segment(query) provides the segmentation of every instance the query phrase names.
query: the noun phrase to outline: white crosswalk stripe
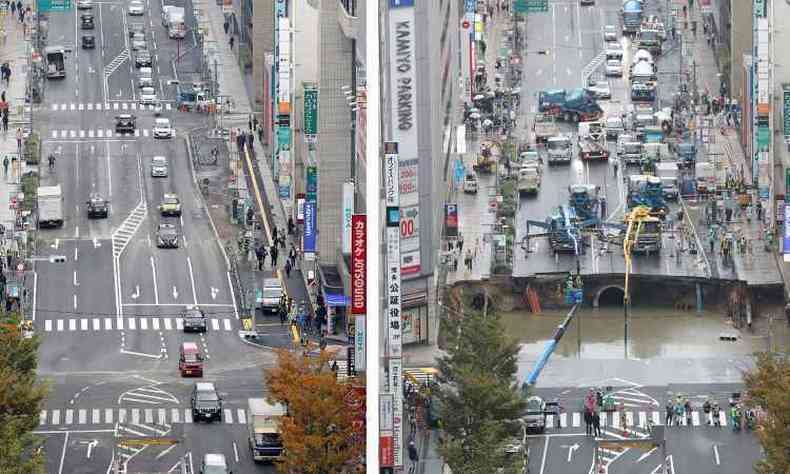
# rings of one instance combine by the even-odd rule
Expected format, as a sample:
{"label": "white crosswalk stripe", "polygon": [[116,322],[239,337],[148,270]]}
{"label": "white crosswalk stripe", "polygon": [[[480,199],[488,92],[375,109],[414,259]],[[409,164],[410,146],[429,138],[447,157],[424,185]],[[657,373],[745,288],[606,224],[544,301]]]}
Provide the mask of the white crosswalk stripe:
{"label": "white crosswalk stripe", "polygon": [[113,422],[113,409],[109,408],[108,408],[106,409],[105,410],[105,423],[110,424],[114,423]]}
{"label": "white crosswalk stripe", "polygon": [[[144,110],[153,111],[157,107],[153,104],[140,104],[137,102],[113,102],[108,104],[94,103],[57,103],[51,105],[51,111],[55,112],[90,111],[131,110]],[[167,110],[174,110],[173,103],[169,102],[161,102],[162,109]]]}
{"label": "white crosswalk stripe", "polygon": [[52,331],[52,320],[45,320],[45,331],[48,332]]}
{"label": "white crosswalk stripe", "polygon": [[127,410],[124,408],[120,408],[118,414],[118,422],[121,423],[126,423],[127,417]]}
{"label": "white crosswalk stripe", "polygon": [[74,409],[66,409],[65,412],[65,416],[64,423],[70,426],[73,422]]}
{"label": "white crosswalk stripe", "polygon": [[191,424],[189,423],[193,423],[192,413],[191,409],[185,409],[184,412],[184,423]]}
{"label": "white crosswalk stripe", "polygon": [[574,412],[572,415],[572,426],[575,427],[579,427],[581,423],[581,414],[578,412]]}
{"label": "white crosswalk stripe", "polygon": [[124,329],[123,322],[123,318],[121,317],[116,317],[116,324],[117,330],[122,330]]}
{"label": "white crosswalk stripe", "polygon": [[158,331],[160,328],[159,318],[152,318],[151,323],[152,321],[152,329]]}
{"label": "white crosswalk stripe", "polygon": [[39,425],[42,426],[46,424],[47,416],[47,411],[45,410],[41,410],[40,412]]}
{"label": "white crosswalk stripe", "polygon": [[246,418],[246,414],[245,410],[240,408],[241,409],[237,409],[237,415],[238,423],[241,424],[245,424],[247,423]]}
{"label": "white crosswalk stripe", "polygon": [[167,424],[166,417],[166,410],[163,408],[161,408],[157,410],[157,422],[158,424],[163,426]]}
{"label": "white crosswalk stripe", "polygon": [[693,412],[692,413],[692,425],[695,426],[699,426],[700,424],[700,419],[699,412],[695,411]]}
{"label": "white crosswalk stripe", "polygon": [[230,319],[226,318],[223,319],[224,329],[226,331],[230,331],[231,329],[231,323]]}
{"label": "white crosswalk stripe", "polygon": [[112,330],[112,319],[110,318],[104,318],[104,330]]}
{"label": "white crosswalk stripe", "polygon": [[69,319],[68,321],[69,331],[75,331],[76,329],[76,322],[78,322],[74,319]]}
{"label": "white crosswalk stripe", "polygon": [[135,330],[136,328],[136,319],[134,318],[128,318],[127,321],[129,330]]}
{"label": "white crosswalk stripe", "polygon": [[88,319],[84,318],[81,318],[80,321],[80,329],[83,331],[87,331],[88,329]]}
{"label": "white crosswalk stripe", "polygon": [[52,411],[52,419],[51,424],[54,425],[59,425],[60,423],[60,410],[56,409]]}
{"label": "white crosswalk stripe", "polygon": [[78,424],[82,425],[87,423],[87,410],[85,409],[79,409],[78,412]]}
{"label": "white crosswalk stripe", "polygon": [[141,330],[147,330],[148,328],[148,320],[145,318],[141,318],[140,320],[140,324]]}
{"label": "white crosswalk stripe", "polygon": [[92,415],[91,420],[92,424],[100,424],[101,422],[101,417],[100,415],[101,413],[99,409],[92,409]]}
{"label": "white crosswalk stripe", "polygon": [[218,331],[219,329],[219,320],[215,318],[212,318],[211,320],[212,328],[214,331]]}
{"label": "white crosswalk stripe", "polygon": [[163,318],[164,326],[165,330],[170,330],[172,329],[172,325],[171,318]]}
{"label": "white crosswalk stripe", "polygon": [[662,424],[661,415],[658,411],[653,411],[652,414],[652,420],[653,424],[657,426]]}
{"label": "white crosswalk stripe", "polygon": [[64,325],[64,323],[62,319],[58,319],[57,322],[57,329],[59,332],[63,331]]}
{"label": "white crosswalk stripe", "polygon": [[171,409],[171,423],[179,423],[180,421],[180,410],[176,408],[172,408],[174,409]]}
{"label": "white crosswalk stripe", "polygon": [[645,428],[647,425],[647,413],[642,411],[640,411],[638,415],[639,415],[639,425],[637,425],[641,428]]}
{"label": "white crosswalk stripe", "polygon": [[183,330],[183,318],[176,318],[176,329],[180,331],[181,330]]}
{"label": "white crosswalk stripe", "polygon": [[229,409],[224,409],[223,412],[224,416],[224,420],[223,421],[228,424],[232,424],[233,422],[232,411]]}
{"label": "white crosswalk stripe", "polygon": [[136,408],[132,408],[134,409],[131,409],[131,423],[136,425],[140,424],[140,410]]}
{"label": "white crosswalk stripe", "polygon": [[153,409],[147,408],[148,409],[144,409],[144,419],[146,424],[150,424],[154,422],[153,417]]}

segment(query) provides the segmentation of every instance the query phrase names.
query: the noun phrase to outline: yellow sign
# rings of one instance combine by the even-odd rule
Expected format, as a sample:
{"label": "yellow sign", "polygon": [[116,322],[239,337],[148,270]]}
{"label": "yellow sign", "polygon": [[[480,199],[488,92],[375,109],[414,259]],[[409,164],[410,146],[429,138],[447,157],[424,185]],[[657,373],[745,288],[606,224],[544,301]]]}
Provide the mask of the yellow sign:
{"label": "yellow sign", "polygon": [[152,438],[121,438],[117,444],[123,446],[133,446],[142,447],[152,445],[165,446],[169,446],[173,445],[178,444],[178,440],[171,438]]}
{"label": "yellow sign", "polygon": [[254,321],[250,318],[244,318],[246,319],[242,319],[242,324],[245,331],[251,331],[252,329],[252,321]]}

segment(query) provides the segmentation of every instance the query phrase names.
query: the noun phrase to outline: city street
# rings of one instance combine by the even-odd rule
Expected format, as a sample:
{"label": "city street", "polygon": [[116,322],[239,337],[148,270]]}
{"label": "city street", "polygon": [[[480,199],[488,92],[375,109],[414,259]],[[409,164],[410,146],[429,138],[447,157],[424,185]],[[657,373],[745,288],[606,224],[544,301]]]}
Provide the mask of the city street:
{"label": "city street", "polygon": [[[54,168],[42,168],[42,185],[61,185],[64,201],[64,226],[38,231],[39,257],[63,256],[64,263],[42,262],[35,267],[33,317],[41,339],[39,375],[52,383],[52,392],[42,412],[39,432],[47,436],[47,473],[106,473],[114,455],[127,461],[129,471],[169,471],[184,461],[198,468],[205,453],[224,453],[234,472],[272,472],[270,467],[255,466],[249,456],[245,410],[247,398],[263,394],[263,368],[272,363],[274,356],[241,340],[236,290],[224,243],[218,240],[213,224],[199,189],[187,138],[191,130],[208,126],[207,115],[178,111],[170,81],[179,77],[172,61],[178,59],[178,70],[199,70],[200,55],[190,49],[196,44],[191,33],[178,46],[161,25],[161,2],[146,2],[144,16],[128,16],[125,4],[97,3],[91,9],[49,13],[48,46],[59,45],[71,50],[66,57],[66,78],[47,80],[42,104],[34,110],[35,127],[42,137],[42,156],[55,156]],[[181,378],[178,370],[179,348],[183,342],[196,342],[206,362],[202,381],[214,382],[223,400],[223,421],[209,426],[192,422],[189,396],[195,381]],[[140,103],[139,71],[128,33],[131,23],[143,23],[147,47],[152,53],[153,85],[164,117],[169,119],[175,131],[173,138],[154,138],[155,106]],[[206,333],[184,333],[183,310],[192,304],[201,308],[206,316]],[[86,203],[93,192],[110,201],[108,218],[88,219]],[[115,446],[118,436],[173,439],[176,445]],[[159,223],[172,224],[177,231],[177,248],[158,248]],[[179,216],[160,217],[159,207],[167,193],[177,194],[182,209]],[[122,134],[114,130],[119,113],[136,116],[135,131]],[[169,168],[166,177],[152,177],[152,157],[165,156]],[[96,28],[81,30],[81,15],[92,12]],[[96,49],[80,49],[83,33],[95,36]],[[273,337],[270,345],[282,345],[285,333]]]}

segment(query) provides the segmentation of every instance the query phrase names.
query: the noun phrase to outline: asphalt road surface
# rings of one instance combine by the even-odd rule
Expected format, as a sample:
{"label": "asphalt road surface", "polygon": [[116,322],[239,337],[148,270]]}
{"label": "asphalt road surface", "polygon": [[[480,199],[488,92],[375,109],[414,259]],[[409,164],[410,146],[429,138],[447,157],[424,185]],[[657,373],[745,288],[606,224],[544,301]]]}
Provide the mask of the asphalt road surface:
{"label": "asphalt road surface", "polygon": [[[48,45],[62,45],[72,50],[66,61],[66,79],[47,81],[43,104],[35,112],[35,127],[43,139],[42,156],[56,155],[55,169],[42,168],[42,185],[60,184],[64,193],[64,226],[56,229],[43,229],[38,233],[39,257],[65,256],[63,264],[39,260],[35,268],[34,319],[42,339],[39,374],[52,384],[52,393],[42,412],[40,431],[47,436],[47,473],[105,473],[113,456],[127,460],[133,471],[168,471],[180,462],[193,462],[196,470],[204,453],[223,452],[235,472],[264,472],[249,459],[243,408],[248,397],[259,396],[263,389],[263,369],[274,357],[240,340],[236,297],[223,247],[218,243],[195,181],[186,140],[188,130],[206,125],[206,116],[176,111],[173,88],[166,82],[177,77],[171,60],[195,45],[190,34],[179,43],[168,38],[160,22],[161,2],[147,2],[145,16],[129,17],[125,3],[96,3],[91,11],[50,12]],[[225,400],[223,422],[210,425],[193,423],[188,417],[192,380],[182,379],[177,370],[179,346],[186,341],[197,342],[206,359],[203,380],[215,382]],[[169,117],[176,131],[173,139],[153,139],[155,113],[152,107],[139,104],[138,74],[127,31],[131,22],[144,23],[147,44],[153,55],[153,75],[157,97],[163,100],[162,117]],[[209,320],[206,334],[183,334],[180,317],[185,305],[200,305]],[[174,447],[150,445],[139,451],[114,447],[116,436],[173,438],[179,441]],[[156,230],[163,220],[175,224],[180,233],[178,249],[157,249]],[[85,202],[93,191],[111,201],[108,219],[87,219]],[[182,203],[181,217],[160,217],[158,207],[165,193],[177,193]],[[137,116],[137,128],[133,134],[115,134],[115,116],[124,112]],[[166,178],[151,177],[151,158],[160,155],[167,157],[170,169]],[[80,30],[80,16],[92,12],[97,23],[94,30]],[[95,35],[96,49],[86,50],[80,48],[82,34]],[[194,53],[181,57],[179,66],[198,70]]]}

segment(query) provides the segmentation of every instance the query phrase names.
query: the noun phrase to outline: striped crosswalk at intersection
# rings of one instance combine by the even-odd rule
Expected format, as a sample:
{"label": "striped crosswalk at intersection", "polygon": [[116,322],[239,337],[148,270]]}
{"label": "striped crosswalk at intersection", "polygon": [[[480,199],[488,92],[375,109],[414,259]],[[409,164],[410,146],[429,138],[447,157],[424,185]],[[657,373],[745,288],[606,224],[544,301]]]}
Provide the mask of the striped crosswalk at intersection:
{"label": "striped crosswalk at intersection", "polygon": [[[102,318],[45,319],[43,328],[44,332],[77,332],[100,331],[129,330],[139,330],[144,331],[151,330],[158,331],[163,330],[168,331],[175,330],[179,331],[183,330],[183,318],[167,318],[151,317],[147,318],[135,317],[122,318],[114,317],[104,317]],[[233,324],[230,318],[209,318],[210,331],[233,331]]]}

